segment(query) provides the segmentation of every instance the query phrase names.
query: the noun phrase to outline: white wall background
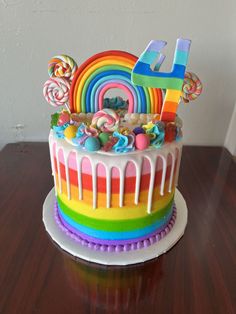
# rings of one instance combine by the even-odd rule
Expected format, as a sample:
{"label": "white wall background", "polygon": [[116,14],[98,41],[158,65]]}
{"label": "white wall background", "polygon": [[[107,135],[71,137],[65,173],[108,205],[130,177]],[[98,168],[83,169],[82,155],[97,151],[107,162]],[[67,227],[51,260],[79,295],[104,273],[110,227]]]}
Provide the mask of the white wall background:
{"label": "white wall background", "polygon": [[[185,142],[189,144],[216,145],[223,145],[232,113],[236,96],[236,60],[236,13],[236,0],[203,0],[199,1],[191,0],[150,0],[144,1],[124,0],[120,1],[106,0],[92,1],[72,0],[68,1],[44,0],[0,0],[0,7],[0,118],[0,147],[7,143],[19,140],[32,141],[46,141],[48,136],[50,116],[54,109],[47,104],[42,95],[42,85],[48,79],[47,68],[47,62],[54,55],[64,53],[73,57],[79,64],[95,53],[110,49],[116,49],[125,50],[137,55],[141,53],[151,39],[163,39],[168,42],[166,63],[163,69],[168,70],[172,61],[176,38],[180,37],[192,39],[188,70],[195,72],[199,75],[204,85],[204,94],[189,105],[180,105],[179,113],[184,121]],[[17,133],[16,129],[18,124],[23,125],[22,136]]]}

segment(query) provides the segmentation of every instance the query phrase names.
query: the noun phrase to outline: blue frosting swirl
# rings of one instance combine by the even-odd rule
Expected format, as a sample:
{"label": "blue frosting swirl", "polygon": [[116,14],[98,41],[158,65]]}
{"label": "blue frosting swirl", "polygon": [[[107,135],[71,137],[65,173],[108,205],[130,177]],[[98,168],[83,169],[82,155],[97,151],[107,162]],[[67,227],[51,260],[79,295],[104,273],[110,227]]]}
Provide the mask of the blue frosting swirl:
{"label": "blue frosting swirl", "polygon": [[84,123],[81,123],[81,124],[78,128],[76,135],[76,137],[72,139],[72,141],[75,145],[79,146],[83,146],[85,141],[85,140],[90,136],[86,134],[85,131],[87,127]]}
{"label": "blue frosting swirl", "polygon": [[112,151],[113,150],[117,153],[124,153],[132,151],[135,149],[134,146],[134,135],[132,134],[125,135],[118,132],[114,132],[112,136],[118,138],[118,140],[116,144],[112,147]]}
{"label": "blue frosting swirl", "polygon": [[60,139],[64,139],[65,138],[64,134],[64,130],[69,126],[69,123],[65,124],[61,126],[57,126],[55,125],[54,124],[53,129],[55,132],[55,134],[56,138]]}
{"label": "blue frosting swirl", "polygon": [[150,137],[150,142],[151,146],[153,146],[157,148],[161,147],[163,145],[165,136],[165,126],[163,122],[159,121],[152,125],[149,125],[149,127],[150,128],[146,129],[146,135],[147,133]]}

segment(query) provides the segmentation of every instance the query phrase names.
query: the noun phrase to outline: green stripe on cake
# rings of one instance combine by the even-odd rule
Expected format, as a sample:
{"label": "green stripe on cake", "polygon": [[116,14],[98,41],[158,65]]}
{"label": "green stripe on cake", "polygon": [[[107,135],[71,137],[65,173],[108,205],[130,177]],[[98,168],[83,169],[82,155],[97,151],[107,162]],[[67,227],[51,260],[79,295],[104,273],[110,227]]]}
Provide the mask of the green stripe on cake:
{"label": "green stripe on cake", "polygon": [[[144,217],[140,218],[131,219],[125,220],[116,220],[96,219],[77,213],[71,209],[63,203],[59,196],[57,198],[58,204],[62,213],[74,220],[76,222],[87,227],[92,228],[97,230],[110,231],[126,231],[140,229],[151,225],[157,221],[165,218],[171,211],[174,197],[171,200],[166,206],[156,212],[151,213]],[[113,210],[111,208],[107,210]]]}

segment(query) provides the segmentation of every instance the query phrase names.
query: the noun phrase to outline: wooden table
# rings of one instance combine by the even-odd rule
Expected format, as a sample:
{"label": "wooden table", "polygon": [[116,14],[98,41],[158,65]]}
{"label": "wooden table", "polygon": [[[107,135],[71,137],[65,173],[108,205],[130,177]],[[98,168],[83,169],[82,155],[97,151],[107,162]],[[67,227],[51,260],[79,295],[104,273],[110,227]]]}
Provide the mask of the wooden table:
{"label": "wooden table", "polygon": [[146,263],[128,267],[105,267],[81,261],[76,262],[54,245],[45,231],[42,221],[42,205],[47,194],[53,186],[50,168],[48,145],[44,143],[8,144],[0,153],[0,313],[49,313],[53,314],[68,313],[156,313],[221,314],[236,313],[236,165],[229,153],[225,149],[214,147],[184,147],[180,173],[179,188],[186,200],[189,212],[188,225],[184,236],[171,251],[155,260]]}

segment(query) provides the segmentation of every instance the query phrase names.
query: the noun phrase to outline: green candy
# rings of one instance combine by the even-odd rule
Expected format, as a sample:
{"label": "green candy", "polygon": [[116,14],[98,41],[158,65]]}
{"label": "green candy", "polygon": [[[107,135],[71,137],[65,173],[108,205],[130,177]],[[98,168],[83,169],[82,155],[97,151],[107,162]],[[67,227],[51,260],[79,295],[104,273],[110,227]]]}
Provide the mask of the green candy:
{"label": "green candy", "polygon": [[99,139],[102,145],[104,145],[109,141],[110,135],[111,134],[103,132],[99,134]]}
{"label": "green candy", "polygon": [[55,112],[57,113],[52,114],[51,117],[51,128],[53,128],[53,126],[57,126],[57,123],[60,115],[58,114],[60,113]]}

